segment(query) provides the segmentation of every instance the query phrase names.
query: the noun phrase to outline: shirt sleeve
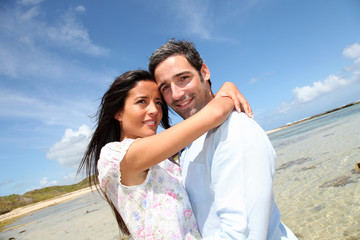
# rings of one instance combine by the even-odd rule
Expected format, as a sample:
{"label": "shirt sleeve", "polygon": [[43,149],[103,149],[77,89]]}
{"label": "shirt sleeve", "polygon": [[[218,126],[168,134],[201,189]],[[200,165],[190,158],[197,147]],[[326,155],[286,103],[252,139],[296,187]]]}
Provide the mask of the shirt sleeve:
{"label": "shirt sleeve", "polygon": [[120,163],[124,157],[128,149],[134,140],[128,140],[121,142],[112,142],[105,145],[101,150],[99,160],[97,165],[99,174],[98,179],[99,179],[100,187],[104,190],[109,179],[113,178],[117,179],[120,184],[121,180]]}
{"label": "shirt sleeve", "polygon": [[211,167],[211,179],[214,196],[214,208],[221,223],[220,229],[203,238],[205,239],[266,239],[273,206],[273,176],[275,168],[275,153],[267,136],[263,130],[259,127],[255,121],[239,114],[232,114],[232,117],[218,129],[215,143],[216,147]]}

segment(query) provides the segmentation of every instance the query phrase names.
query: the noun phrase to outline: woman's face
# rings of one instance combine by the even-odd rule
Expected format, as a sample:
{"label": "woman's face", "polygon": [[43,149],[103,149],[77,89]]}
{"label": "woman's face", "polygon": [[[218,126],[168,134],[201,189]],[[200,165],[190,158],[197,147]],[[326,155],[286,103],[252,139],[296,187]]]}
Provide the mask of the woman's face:
{"label": "woman's face", "polygon": [[124,109],[113,116],[120,122],[121,132],[120,141],[129,138],[133,139],[140,138],[156,134],[157,128],[162,118],[162,107],[161,109],[162,102],[161,95],[155,82],[151,81],[142,80],[137,83],[134,88],[130,90],[128,96],[125,101]]}

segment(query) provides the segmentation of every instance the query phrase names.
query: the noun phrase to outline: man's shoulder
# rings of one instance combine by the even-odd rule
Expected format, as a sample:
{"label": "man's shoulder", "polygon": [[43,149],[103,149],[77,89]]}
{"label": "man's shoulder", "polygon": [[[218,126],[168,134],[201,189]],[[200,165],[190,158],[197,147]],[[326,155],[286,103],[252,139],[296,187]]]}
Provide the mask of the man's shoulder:
{"label": "man's shoulder", "polygon": [[235,111],[232,111],[226,121],[224,122],[222,126],[231,127],[231,128],[234,127],[246,128],[253,127],[260,128],[260,127],[254,119],[248,117],[245,113],[241,112],[240,113]]}
{"label": "man's shoulder", "polygon": [[247,116],[244,112],[240,112],[240,113],[234,110],[234,111],[231,112],[228,119],[241,119],[245,121],[249,120],[253,120]]}
{"label": "man's shoulder", "polygon": [[265,131],[263,129],[254,119],[250,118],[244,113],[243,112],[239,113],[235,111],[233,111],[224,123],[216,129],[217,134],[223,135],[224,134],[228,135],[228,134],[232,135],[231,133],[237,134],[240,137],[244,137],[248,134],[255,135],[253,134],[260,135],[266,135]]}

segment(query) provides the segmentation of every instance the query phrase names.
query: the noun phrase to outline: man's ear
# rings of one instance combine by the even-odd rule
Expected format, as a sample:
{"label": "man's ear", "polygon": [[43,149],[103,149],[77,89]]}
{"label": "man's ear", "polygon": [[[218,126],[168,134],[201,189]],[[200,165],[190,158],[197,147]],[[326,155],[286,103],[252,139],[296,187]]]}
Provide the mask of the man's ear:
{"label": "man's ear", "polygon": [[118,121],[121,122],[122,120],[122,114],[119,112],[121,111],[117,112],[118,113],[114,114],[114,118]]}
{"label": "man's ear", "polygon": [[201,68],[200,71],[204,80],[207,81],[210,79],[210,72],[206,64],[204,63],[203,63]]}

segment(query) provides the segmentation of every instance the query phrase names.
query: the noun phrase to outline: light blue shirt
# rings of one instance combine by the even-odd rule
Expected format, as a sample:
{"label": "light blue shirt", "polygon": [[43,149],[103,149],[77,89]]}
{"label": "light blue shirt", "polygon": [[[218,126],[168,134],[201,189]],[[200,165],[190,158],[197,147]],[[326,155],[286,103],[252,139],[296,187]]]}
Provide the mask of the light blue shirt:
{"label": "light blue shirt", "polygon": [[275,152],[265,132],[256,122],[242,113],[232,112],[228,119],[220,126],[206,133],[187,147],[180,156],[184,185],[189,194],[192,207],[197,220],[199,229],[204,239],[297,239],[291,231],[280,222],[280,213],[274,201],[273,188],[273,180],[275,169]]}

